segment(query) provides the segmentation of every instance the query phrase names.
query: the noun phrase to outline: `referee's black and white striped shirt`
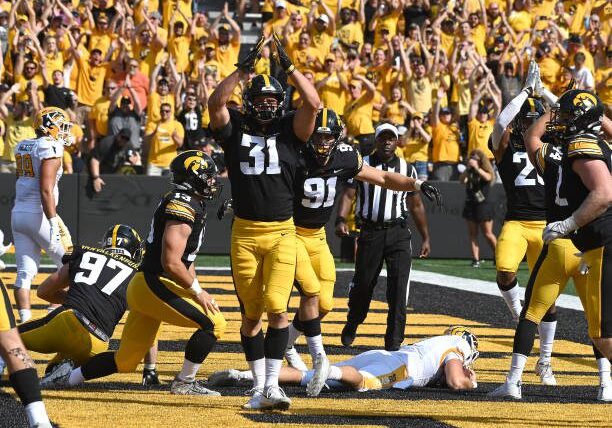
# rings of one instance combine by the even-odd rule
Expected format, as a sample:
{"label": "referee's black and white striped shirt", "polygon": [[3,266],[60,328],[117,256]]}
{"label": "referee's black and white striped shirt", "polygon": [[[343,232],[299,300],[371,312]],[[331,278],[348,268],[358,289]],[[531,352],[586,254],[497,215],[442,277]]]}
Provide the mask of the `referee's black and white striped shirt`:
{"label": "referee's black and white striped shirt", "polygon": [[[381,187],[360,181],[356,181],[357,192],[356,211],[356,216],[363,221],[381,223],[396,220],[401,217],[407,218],[408,212],[406,197],[414,192],[403,191],[405,192],[388,190]],[[380,170],[401,173],[399,174],[417,179],[417,173],[414,167],[402,158],[395,156],[387,163],[385,163],[374,153],[363,158],[363,163]]]}

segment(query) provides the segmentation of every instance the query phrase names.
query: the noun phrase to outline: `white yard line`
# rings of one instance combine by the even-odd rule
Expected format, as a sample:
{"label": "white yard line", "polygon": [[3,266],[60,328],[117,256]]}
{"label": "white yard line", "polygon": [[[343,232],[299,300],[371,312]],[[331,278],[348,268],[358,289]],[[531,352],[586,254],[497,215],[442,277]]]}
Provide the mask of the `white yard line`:
{"label": "white yard line", "polygon": [[[418,282],[436,285],[461,290],[501,297],[500,293],[497,286],[494,282],[472,279],[436,273],[417,270],[411,270],[410,282]],[[559,307],[576,310],[583,310],[581,303],[578,297],[565,294],[561,294],[555,303]],[[230,267],[200,267],[196,269],[198,273],[211,272],[230,272]],[[336,268],[337,272],[353,272],[354,268]],[[52,269],[56,265],[47,264],[39,266],[42,269]],[[16,268],[15,264],[7,264],[6,268],[12,271]],[[520,288],[521,298],[524,298],[524,288]],[[382,270],[380,275],[386,277],[386,270]]]}

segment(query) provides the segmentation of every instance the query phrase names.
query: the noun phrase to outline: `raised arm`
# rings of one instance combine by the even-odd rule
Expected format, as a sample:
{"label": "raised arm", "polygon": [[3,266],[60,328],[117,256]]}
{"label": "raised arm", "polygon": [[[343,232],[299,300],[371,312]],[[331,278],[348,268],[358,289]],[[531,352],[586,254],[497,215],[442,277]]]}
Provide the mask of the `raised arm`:
{"label": "raised arm", "polygon": [[210,119],[210,130],[219,130],[223,128],[229,123],[230,119],[229,111],[226,105],[232,95],[235,88],[237,86],[241,79],[247,79],[249,74],[237,69],[231,74],[219,83],[211,95],[208,101],[208,107]]}

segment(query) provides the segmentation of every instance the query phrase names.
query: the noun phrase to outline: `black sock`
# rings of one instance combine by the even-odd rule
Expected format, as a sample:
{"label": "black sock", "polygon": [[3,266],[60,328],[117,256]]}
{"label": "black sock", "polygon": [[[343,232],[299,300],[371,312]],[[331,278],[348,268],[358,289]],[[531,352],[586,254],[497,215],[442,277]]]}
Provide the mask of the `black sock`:
{"label": "black sock", "polygon": [[303,321],[300,321],[299,318],[299,312],[296,312],[296,313],[293,319],[292,323],[295,329],[301,332],[305,332],[304,331]]}
{"label": "black sock", "polygon": [[312,337],[316,336],[321,335],[321,324],[319,317],[306,321],[302,321],[304,335],[307,337]]}
{"label": "black sock", "polygon": [[81,368],[84,379],[89,380],[107,376],[119,372],[115,360],[115,352],[103,352],[93,357],[85,364]]}
{"label": "black sock", "polygon": [[557,316],[556,312],[552,312],[554,313],[546,313],[544,317],[542,318],[542,322],[552,322],[557,321]]}
{"label": "black sock", "polygon": [[279,329],[268,327],[265,338],[264,346],[265,358],[281,360],[283,359],[285,351],[288,341],[288,327],[283,328]]}
{"label": "black sock", "polygon": [[510,284],[506,285],[501,285],[498,281],[497,284],[499,289],[503,291],[507,291],[511,289],[518,284],[518,279],[515,277],[513,281]]}
{"label": "black sock", "polygon": [[244,336],[241,332],[241,342],[245,355],[247,361],[253,361],[261,359],[265,357],[264,348],[264,337],[263,332],[261,329],[255,336],[251,337]]}
{"label": "black sock", "polygon": [[36,370],[33,368],[26,368],[28,369],[23,369],[10,374],[9,379],[12,386],[19,397],[24,407],[31,403],[35,402],[42,401],[39,382]]}
{"label": "black sock", "polygon": [[193,333],[186,346],[185,351],[185,358],[192,363],[201,364],[205,359],[216,343],[217,339],[212,332],[206,331],[200,329]]}
{"label": "black sock", "polygon": [[515,332],[513,349],[513,353],[518,353],[524,355],[529,356],[531,351],[533,347],[535,336],[537,328],[537,324],[529,320],[525,319],[520,319]]}

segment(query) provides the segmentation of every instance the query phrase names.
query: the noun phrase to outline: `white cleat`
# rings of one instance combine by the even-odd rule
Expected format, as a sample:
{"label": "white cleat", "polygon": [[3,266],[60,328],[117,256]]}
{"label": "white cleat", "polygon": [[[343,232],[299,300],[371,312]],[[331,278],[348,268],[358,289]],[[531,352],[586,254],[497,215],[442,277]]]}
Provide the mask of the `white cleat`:
{"label": "white cleat", "polygon": [[543,385],[552,386],[556,386],[557,382],[551,367],[550,361],[541,361],[539,358],[535,367],[535,373],[540,376],[541,382]]}
{"label": "white cleat", "polygon": [[597,399],[598,401],[607,402],[612,402],[612,383],[608,383],[606,384],[601,384],[599,388],[598,393]]}
{"label": "white cleat", "polygon": [[259,410],[286,410],[290,407],[291,401],[279,386],[274,386],[272,387],[267,387],[263,390],[259,389],[255,389],[251,399],[243,407],[244,409]]}
{"label": "white cleat", "polygon": [[315,358],[314,365],[314,373],[312,379],[308,383],[306,387],[306,391],[308,396],[314,397],[318,396],[325,385],[330,372],[331,367],[328,359],[326,355],[322,354],[318,354]]}
{"label": "white cleat", "polygon": [[307,372],[308,368],[295,348],[293,346],[286,349],[285,354],[285,358],[289,366],[298,370]]}
{"label": "white cleat", "polygon": [[74,363],[70,360],[66,360],[60,364],[55,367],[51,372],[44,376],[40,383],[40,388],[65,388],[70,386],[68,381],[71,373],[74,367]]}
{"label": "white cleat", "polygon": [[240,372],[234,369],[227,369],[229,370],[219,371],[214,373],[209,376],[208,381],[208,386],[234,386],[238,385],[241,379]]}
{"label": "white cleat", "polygon": [[512,398],[518,400],[522,399],[521,386],[520,380],[515,383],[510,383],[507,379],[506,382],[487,394],[490,397],[503,397]]}

